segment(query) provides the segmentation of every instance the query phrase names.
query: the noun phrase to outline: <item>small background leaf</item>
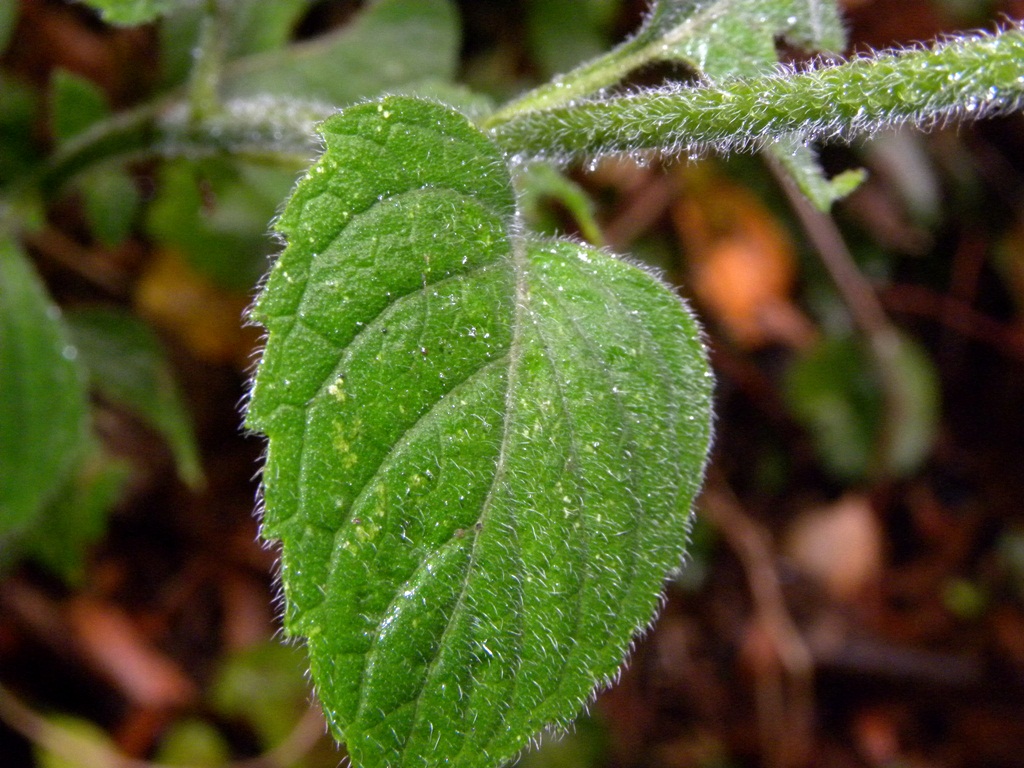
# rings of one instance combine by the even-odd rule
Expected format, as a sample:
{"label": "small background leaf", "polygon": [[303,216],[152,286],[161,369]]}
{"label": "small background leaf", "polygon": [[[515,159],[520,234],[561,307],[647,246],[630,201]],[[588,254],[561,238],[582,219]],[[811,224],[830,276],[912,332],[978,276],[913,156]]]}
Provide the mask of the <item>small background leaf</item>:
{"label": "small background leaf", "polygon": [[210,688],[211,704],[221,716],[244,721],[250,725],[259,737],[264,748],[273,748],[285,738],[308,707],[309,690],[305,677],[308,667],[308,658],[301,648],[269,640],[229,655]]}
{"label": "small background leaf", "polygon": [[19,3],[15,2],[8,2],[0,4],[0,54],[5,50],[13,34],[17,21],[19,10]]}
{"label": "small background leaf", "polygon": [[[341,107],[368,96],[398,89],[405,91],[414,90],[415,86],[448,81],[454,77],[458,62],[459,29],[457,12],[447,0],[377,0],[336,33],[284,49],[241,60],[224,74],[223,90],[227,97],[239,97],[266,94],[319,100]],[[324,76],[333,72],[339,76]]]}
{"label": "small background leaf", "polygon": [[32,267],[13,241],[0,234],[0,541],[31,524],[67,480],[86,446],[88,419],[84,376],[57,309],[50,301]]}
{"label": "small background leaf", "polygon": [[186,4],[190,0],[83,0],[81,1],[97,10],[105,22],[116,25],[129,26],[148,23],[155,20],[179,6]]}
{"label": "small background leaf", "polygon": [[[939,406],[937,377],[928,356],[910,339],[899,335],[889,363],[893,372],[893,383],[897,385],[895,411],[886,412],[895,405],[885,401],[886,388],[880,380],[877,368],[862,339],[846,336],[827,338],[795,364],[786,380],[786,394],[793,412],[809,431],[825,465],[840,478],[849,481],[863,480],[876,473],[900,476],[918,469],[930,452],[934,441]],[[885,428],[892,435],[882,435]]]}
{"label": "small background leaf", "polygon": [[[222,3],[218,11],[223,17],[224,56],[227,61],[282,48],[289,42],[297,24],[312,4],[314,0],[288,0],[284,2],[267,2],[263,0],[233,0],[229,3]],[[171,86],[183,83],[187,79],[192,63],[192,53],[199,41],[201,26],[207,11],[203,3],[187,3],[179,6],[163,20],[160,26],[161,57],[160,64],[164,85]]]}
{"label": "small background leaf", "polygon": [[294,185],[297,169],[285,169],[237,160],[215,158],[202,161],[176,160],[165,163],[160,170],[158,194],[147,210],[147,231],[160,244],[173,247],[186,256],[190,264],[222,288],[245,292],[251,290],[266,269],[269,257],[279,248],[266,232],[267,222],[273,218],[282,200]]}
{"label": "small background leaf", "polygon": [[[608,47],[611,29],[619,5],[615,0],[530,0],[527,5],[527,38],[533,57],[540,66],[542,76],[548,78],[558,73],[567,71],[581,62],[603,53]],[[572,34],[565,34],[568,29],[572,30]]]}
{"label": "small background leaf", "polygon": [[198,719],[187,719],[173,724],[164,735],[156,755],[156,761],[161,764],[197,768],[216,768],[230,762],[230,749],[224,738],[212,724]]}
{"label": "small background leaf", "polygon": [[120,497],[130,476],[130,468],[127,463],[106,455],[98,446],[93,446],[87,458],[81,462],[73,478],[46,510],[40,521],[17,542],[20,554],[31,558],[70,585],[80,585],[85,575],[86,557],[89,547],[99,541],[106,532],[109,513]]}
{"label": "small background leaf", "polygon": [[110,309],[93,308],[71,312],[67,317],[69,328],[92,387],[111,402],[132,412],[166,439],[174,455],[180,477],[188,484],[196,486],[202,483],[203,478],[198,449],[188,410],[161,345],[150,329],[130,314]]}
{"label": "small background leaf", "polygon": [[0,185],[5,185],[27,173],[42,155],[32,135],[32,127],[39,111],[40,100],[35,92],[28,85],[0,71],[0,101],[4,105],[0,112]]}
{"label": "small background leaf", "polygon": [[51,82],[50,100],[51,112],[51,130],[58,143],[65,143],[111,113],[104,92],[90,80],[63,69],[54,73]]}

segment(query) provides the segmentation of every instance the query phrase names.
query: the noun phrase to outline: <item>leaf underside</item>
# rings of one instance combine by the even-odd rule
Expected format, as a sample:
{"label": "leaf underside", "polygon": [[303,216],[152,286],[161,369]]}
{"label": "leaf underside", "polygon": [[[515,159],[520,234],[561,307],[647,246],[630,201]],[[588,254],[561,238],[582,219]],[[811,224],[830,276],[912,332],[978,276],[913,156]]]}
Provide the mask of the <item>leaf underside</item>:
{"label": "leaf underside", "polygon": [[677,296],[645,272],[578,243],[534,238],[518,229],[509,173],[499,149],[462,115],[437,104],[401,96],[350,108],[322,124],[326,152],[297,187],[277,226],[288,242],[252,312],[269,333],[248,411],[248,425],[270,437],[264,479],[263,536],[281,540],[287,631],[307,638],[313,676],[329,721],[358,766],[492,766],[511,758],[546,724],[567,725],[599,684],[614,676],[634,635],[651,621],[666,573],[679,564],[709,440],[711,381],[695,322]]}

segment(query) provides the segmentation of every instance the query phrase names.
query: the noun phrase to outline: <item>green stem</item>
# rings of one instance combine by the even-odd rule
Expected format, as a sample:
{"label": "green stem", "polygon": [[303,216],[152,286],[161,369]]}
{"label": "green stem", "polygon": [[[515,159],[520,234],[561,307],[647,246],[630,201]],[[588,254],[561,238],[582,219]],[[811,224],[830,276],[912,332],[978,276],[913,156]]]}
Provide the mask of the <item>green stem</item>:
{"label": "green stem", "polygon": [[220,107],[220,83],[225,53],[225,13],[220,2],[216,0],[207,0],[205,13],[203,17],[188,86],[188,97],[193,119],[196,123],[217,113]]}
{"label": "green stem", "polygon": [[931,49],[916,49],[853,60],[844,64],[797,74],[777,74],[756,78],[722,80],[713,86],[691,88],[675,86],[618,98],[586,102],[516,115],[492,128],[492,134],[511,154],[562,159],[611,153],[655,152],[679,155],[753,148],[790,134],[803,141],[853,137],[909,122],[926,126],[940,125],[951,119],[971,118],[1019,108],[1024,101],[1024,31],[1013,28],[993,35],[979,35],[956,39]]}
{"label": "green stem", "polygon": [[334,110],[319,104],[266,97],[227,102],[214,114],[197,121],[188,105],[178,100],[163,101],[123,113],[100,123],[56,152],[36,176],[24,181],[22,189],[36,189],[46,198],[52,197],[70,179],[85,169],[102,162],[119,161],[156,156],[181,156],[196,157],[223,154],[254,156],[307,165],[319,150],[314,124],[326,117]]}
{"label": "green stem", "polygon": [[652,62],[682,60],[698,71],[698,61],[685,58],[676,48],[680,43],[713,25],[724,15],[734,11],[727,3],[714,3],[703,9],[688,9],[683,18],[674,23],[660,24],[651,19],[632,37],[608,52],[530,91],[506,105],[485,120],[482,127],[489,129],[529,112],[570,106],[574,102],[617,85],[629,74]]}

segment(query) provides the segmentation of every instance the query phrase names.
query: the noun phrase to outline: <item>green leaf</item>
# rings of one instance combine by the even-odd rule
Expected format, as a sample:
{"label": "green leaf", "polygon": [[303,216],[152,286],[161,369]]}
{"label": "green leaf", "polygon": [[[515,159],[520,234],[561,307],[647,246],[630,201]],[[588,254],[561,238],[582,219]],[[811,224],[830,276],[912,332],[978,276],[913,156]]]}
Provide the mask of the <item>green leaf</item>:
{"label": "green leaf", "polygon": [[629,49],[649,49],[654,59],[682,61],[713,81],[725,75],[742,77],[765,74],[773,70],[777,60],[775,38],[782,37],[794,44],[815,51],[840,52],[844,46],[845,37],[835,0],[719,0],[709,3],[700,3],[689,0],[656,0],[641,30],[627,45]]}
{"label": "green leaf", "polygon": [[148,23],[186,3],[191,0],[81,0],[86,4],[97,10],[105,22],[115,25],[130,26]]}
{"label": "green leaf", "polygon": [[575,221],[582,236],[592,244],[600,246],[605,240],[595,217],[595,205],[583,188],[547,163],[528,163],[519,168],[515,178],[518,193],[518,203],[525,220],[533,230],[552,234],[559,230],[558,222],[554,220],[547,206],[548,202],[555,202],[565,208]]}
{"label": "green leaf", "polygon": [[117,754],[117,746],[109,734],[102,728],[93,722],[86,719],[64,714],[55,714],[45,719],[47,729],[58,728],[60,737],[54,745],[59,750],[51,751],[49,744],[39,743],[33,745],[35,764],[40,768],[83,768],[83,766],[97,766],[109,763],[112,754]]}
{"label": "green leaf", "polygon": [[819,163],[817,155],[812,148],[790,137],[776,142],[768,148],[771,153],[802,192],[819,211],[828,212],[834,203],[852,193],[867,178],[865,169],[852,169],[844,171],[831,178],[827,178]]}
{"label": "green leaf", "polygon": [[[296,25],[315,0],[288,0],[284,2],[267,2],[263,0],[233,0],[229,3],[222,3],[218,10],[223,16],[224,51],[225,59],[229,60],[282,48],[290,39]],[[193,63],[193,52],[199,41],[201,25],[208,10],[202,3],[191,3],[176,9],[163,20],[160,26],[160,61],[163,83],[168,86],[182,83],[187,79]]]}
{"label": "green leaf", "polygon": [[603,53],[608,48],[611,26],[614,20],[614,12],[618,10],[618,2],[606,0],[529,0],[527,4],[526,32],[533,59],[537,61],[542,75],[546,77],[565,71],[585,60]]}
{"label": "green leaf", "polygon": [[0,72],[0,103],[4,104],[0,112],[0,186],[22,179],[41,158],[41,152],[33,138],[33,128],[39,108],[39,100],[35,91],[25,83]]}
{"label": "green leaf", "polygon": [[52,77],[50,88],[51,128],[54,136],[58,142],[63,143],[70,140],[110,114],[110,110],[105,93],[90,80],[65,70],[57,70]]}
{"label": "green leaf", "polygon": [[266,269],[268,257],[275,251],[275,245],[267,236],[265,227],[293,186],[298,170],[283,169],[229,158],[212,158],[197,162],[183,159],[167,162],[160,170],[158,194],[147,210],[147,230],[159,243],[180,249],[192,264],[219,285],[232,290],[250,291]]}
{"label": "green leaf", "polygon": [[109,247],[113,247],[124,241],[132,231],[142,200],[134,179],[121,168],[97,168],[83,173],[76,183],[82,194],[87,219],[94,233],[100,242]]}
{"label": "green leaf", "polygon": [[67,319],[73,340],[89,376],[90,385],[104,397],[134,413],[166,439],[174,455],[180,477],[191,486],[199,486],[203,480],[202,469],[189,413],[168,361],[158,340],[149,328],[129,313],[110,309],[92,308],[68,313]]}
{"label": "green leaf", "polygon": [[267,94],[317,100],[340,106],[394,89],[408,90],[437,81],[448,81],[454,77],[458,63],[459,33],[457,13],[448,0],[378,0],[338,32],[309,42],[241,60],[224,73],[223,92],[228,97],[258,96]]}
{"label": "green leaf", "polygon": [[156,756],[156,762],[162,765],[183,766],[190,768],[214,768],[230,763],[230,749],[225,739],[213,725],[205,721],[196,719],[186,719],[173,724],[162,738]]}
{"label": "green leaf", "polygon": [[110,511],[121,495],[130,474],[130,469],[126,463],[106,455],[97,447],[93,447],[88,456],[82,461],[73,478],[65,487],[37,522],[18,543],[19,554],[35,560],[71,585],[81,585],[85,575],[87,549],[102,538],[106,530]]}
{"label": "green leaf", "polygon": [[938,422],[938,379],[928,356],[911,339],[896,335],[886,364],[890,370],[882,371],[861,338],[839,337],[826,339],[795,364],[787,377],[786,395],[792,411],[809,432],[825,466],[842,480],[857,481],[876,475],[901,476],[918,469],[931,451]]}
{"label": "green leaf", "polygon": [[4,52],[13,34],[17,21],[20,4],[16,2],[5,2],[0,4],[0,53]]}
{"label": "green leaf", "polygon": [[[125,239],[130,232],[139,208],[140,197],[132,178],[120,168],[103,167],[84,174],[77,180],[76,187],[81,191],[89,224],[100,241],[109,246],[116,245]],[[98,122],[110,116],[110,110],[105,93],[92,81],[65,70],[56,70],[51,81],[50,100],[51,131],[59,144],[67,144]]]}
{"label": "green leaf", "polygon": [[499,149],[461,115],[435,103],[390,97],[350,108],[321,125],[327,150],[294,192],[277,226],[289,244],[272,271],[252,315],[269,330],[248,413],[248,426],[268,434],[263,535],[281,540],[287,631],[307,637],[313,675],[329,721],[358,766],[496,766],[514,756],[545,724],[566,725],[599,686],[613,678],[635,634],[650,623],[667,572],[679,565],[708,443],[711,380],[695,322],[677,296],[647,273],[579,243],[526,237],[517,227],[509,173]]}
{"label": "green leaf", "polygon": [[0,543],[32,523],[68,479],[87,442],[88,417],[84,377],[75,357],[77,352],[68,340],[58,309],[51,302],[34,270],[14,242],[0,234]]}
{"label": "green leaf", "polygon": [[245,720],[253,729],[265,749],[274,748],[285,739],[308,708],[309,689],[305,676],[308,669],[307,655],[300,649],[275,642],[267,642],[249,647],[228,656],[211,685],[212,706],[222,717]]}

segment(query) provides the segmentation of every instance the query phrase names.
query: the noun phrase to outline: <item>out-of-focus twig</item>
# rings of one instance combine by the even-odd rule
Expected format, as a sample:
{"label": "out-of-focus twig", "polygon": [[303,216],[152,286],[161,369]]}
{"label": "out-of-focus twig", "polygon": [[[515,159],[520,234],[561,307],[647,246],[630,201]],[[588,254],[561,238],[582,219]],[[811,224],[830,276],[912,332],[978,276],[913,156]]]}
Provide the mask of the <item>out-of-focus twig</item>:
{"label": "out-of-focus twig", "polygon": [[780,668],[777,675],[761,674],[757,684],[756,696],[764,759],[771,768],[793,768],[807,763],[812,743],[814,712],[814,667],[812,654],[789,613],[775,566],[770,534],[748,515],[723,479],[711,476],[700,502],[706,517],[721,533],[742,564],[745,572],[758,626],[769,641]]}
{"label": "out-of-focus twig", "polygon": [[890,456],[897,431],[906,420],[906,414],[911,408],[898,368],[897,358],[900,353],[900,341],[896,329],[891,323],[876,292],[868,280],[858,269],[842,235],[832,217],[816,208],[799,190],[778,161],[765,152],[764,160],[775,176],[848,309],[855,325],[865,337],[877,369],[884,396],[886,417],[875,455],[878,464],[882,467]]}

